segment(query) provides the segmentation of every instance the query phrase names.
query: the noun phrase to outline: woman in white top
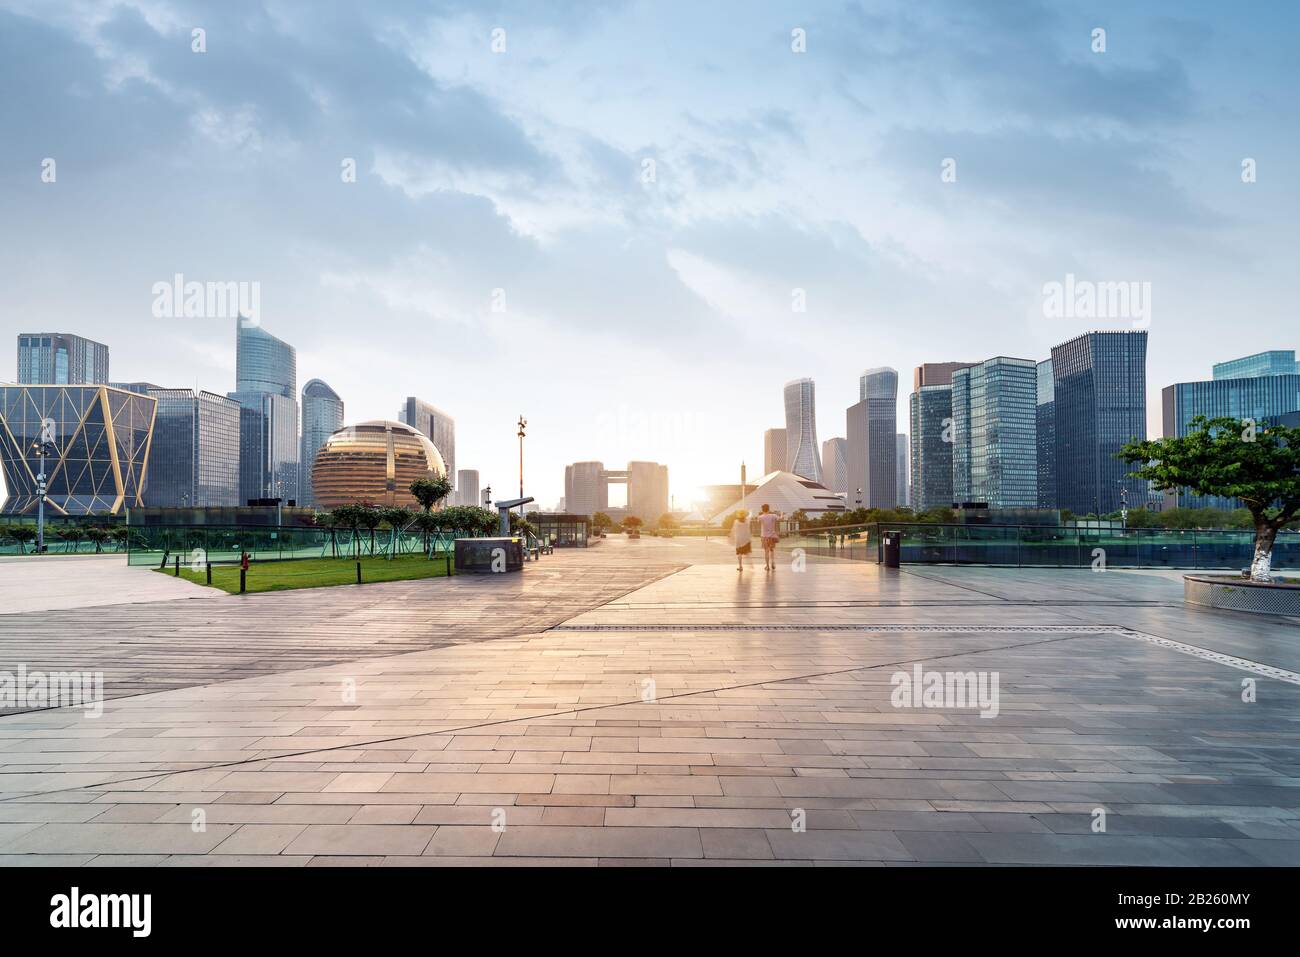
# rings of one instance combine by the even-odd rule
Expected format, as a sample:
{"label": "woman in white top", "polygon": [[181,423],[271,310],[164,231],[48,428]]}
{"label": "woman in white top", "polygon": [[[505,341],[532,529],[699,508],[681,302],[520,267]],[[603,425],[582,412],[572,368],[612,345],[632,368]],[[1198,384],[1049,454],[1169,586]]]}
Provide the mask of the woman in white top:
{"label": "woman in white top", "polygon": [[751,535],[747,513],[740,511],[732,525],[729,535],[729,539],[735,548],[737,559],[738,571],[743,571],[743,556],[748,554],[752,551],[751,540]]}

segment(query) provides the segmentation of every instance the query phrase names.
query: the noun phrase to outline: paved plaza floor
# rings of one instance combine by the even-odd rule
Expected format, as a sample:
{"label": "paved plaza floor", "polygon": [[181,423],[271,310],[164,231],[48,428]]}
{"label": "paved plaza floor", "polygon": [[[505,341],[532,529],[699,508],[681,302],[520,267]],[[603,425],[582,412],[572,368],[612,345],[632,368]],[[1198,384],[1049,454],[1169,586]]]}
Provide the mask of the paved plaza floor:
{"label": "paved plaza floor", "polygon": [[[513,576],[465,577],[190,600],[195,586],[120,563],[95,571],[115,585],[81,587],[82,607],[70,608],[60,585],[43,608],[9,602],[23,574],[0,567],[0,669],[103,671],[102,715],[74,706],[0,716],[0,864],[183,865],[604,864],[967,864],[1297,865],[1300,856],[1300,621],[1184,608],[1180,576],[1166,572],[914,567],[900,569],[783,554],[776,573],[754,563],[739,573],[722,542],[611,538],[588,550],[559,551]],[[969,674],[997,696],[979,701],[898,697],[903,679]]]}

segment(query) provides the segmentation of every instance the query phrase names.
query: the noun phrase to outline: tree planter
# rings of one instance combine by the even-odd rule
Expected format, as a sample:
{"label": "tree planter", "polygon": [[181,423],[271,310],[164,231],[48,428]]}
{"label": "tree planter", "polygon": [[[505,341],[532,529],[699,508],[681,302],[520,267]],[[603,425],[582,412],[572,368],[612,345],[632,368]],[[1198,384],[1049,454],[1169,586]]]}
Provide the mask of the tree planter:
{"label": "tree planter", "polygon": [[1267,583],[1253,582],[1244,577],[1224,575],[1185,575],[1184,580],[1184,603],[1206,607],[1269,615],[1300,616],[1300,581],[1283,581]]}

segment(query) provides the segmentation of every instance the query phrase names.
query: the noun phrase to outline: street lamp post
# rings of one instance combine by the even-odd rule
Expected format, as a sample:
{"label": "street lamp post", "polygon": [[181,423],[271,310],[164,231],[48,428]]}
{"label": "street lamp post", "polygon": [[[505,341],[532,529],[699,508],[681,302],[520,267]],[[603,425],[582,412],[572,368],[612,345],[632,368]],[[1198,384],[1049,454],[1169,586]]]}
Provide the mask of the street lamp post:
{"label": "street lamp post", "polygon": [[1123,529],[1127,529],[1127,517],[1128,513],[1127,500],[1127,489],[1121,482],[1119,490],[1120,491],[1121,513],[1121,524]]}
{"label": "street lamp post", "polygon": [[44,504],[47,488],[46,484],[45,459],[47,455],[47,443],[43,441],[34,444],[34,450],[39,462],[37,480],[38,508],[37,554],[44,554]]}
{"label": "street lamp post", "polygon": [[[519,456],[519,497],[524,499],[523,464],[523,447],[527,423],[521,413],[518,420]],[[521,504],[520,509],[520,517],[523,518],[523,507]]]}

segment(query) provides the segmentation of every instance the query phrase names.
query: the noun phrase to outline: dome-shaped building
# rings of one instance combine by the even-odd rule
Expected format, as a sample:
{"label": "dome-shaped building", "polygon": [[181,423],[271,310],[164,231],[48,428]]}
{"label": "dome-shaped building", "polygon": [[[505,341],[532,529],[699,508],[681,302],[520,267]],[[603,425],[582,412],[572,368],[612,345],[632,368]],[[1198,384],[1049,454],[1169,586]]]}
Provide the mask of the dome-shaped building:
{"label": "dome-shaped building", "polygon": [[420,505],[408,490],[413,481],[447,474],[443,458],[429,438],[406,424],[384,420],[374,420],[343,428],[330,435],[318,452],[312,470],[312,486],[316,502],[322,508],[331,509],[339,506],[363,502],[381,506],[400,506],[415,509]]}

